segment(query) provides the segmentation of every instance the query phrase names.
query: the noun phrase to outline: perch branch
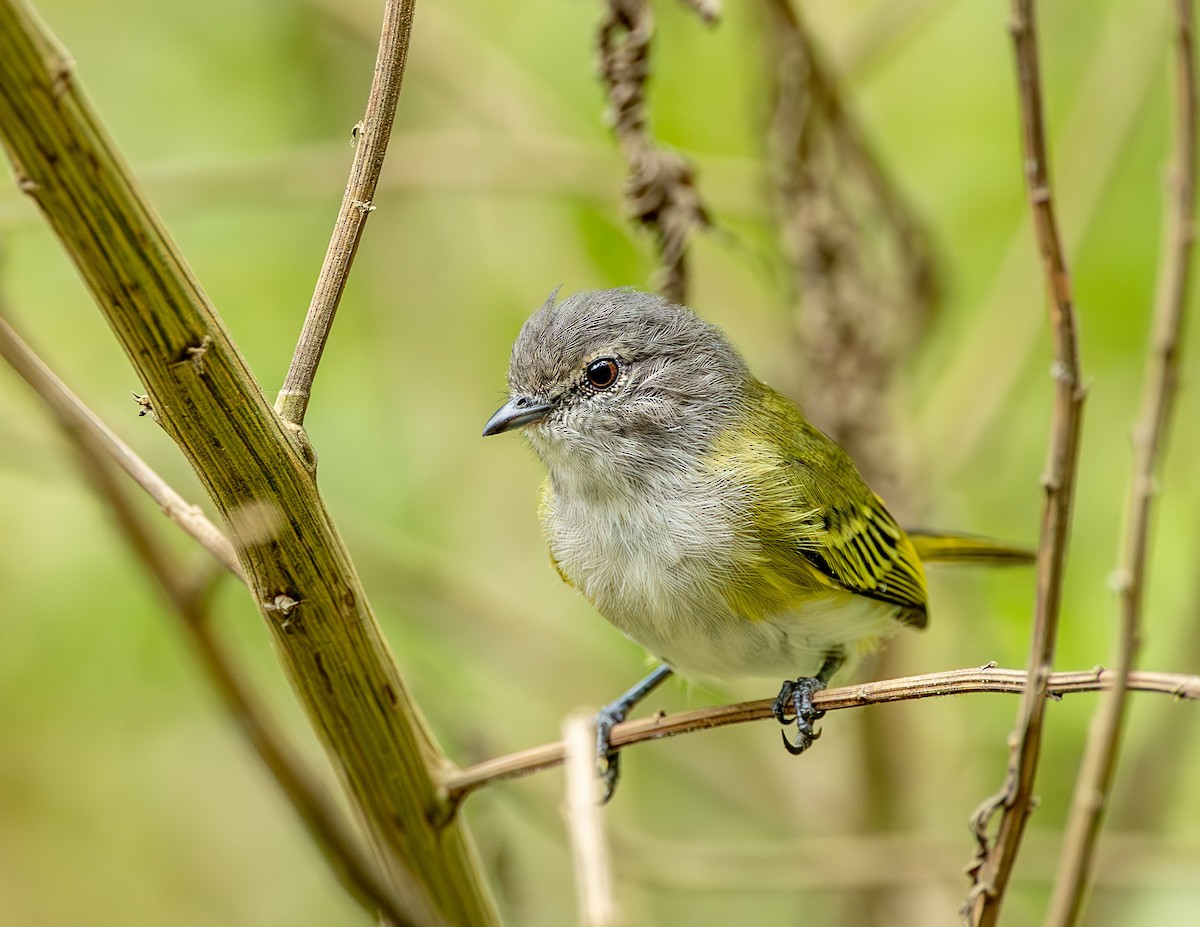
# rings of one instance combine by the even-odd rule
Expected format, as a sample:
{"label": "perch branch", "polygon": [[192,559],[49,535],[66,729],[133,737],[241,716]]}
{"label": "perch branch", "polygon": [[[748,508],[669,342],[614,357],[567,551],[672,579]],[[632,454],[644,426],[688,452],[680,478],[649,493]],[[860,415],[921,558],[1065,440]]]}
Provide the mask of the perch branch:
{"label": "perch branch", "polygon": [[292,361],[275,404],[276,411],[285,422],[302,427],[317,369],[334,320],[368,216],[376,208],[373,201],[391,132],[404,74],[416,0],[389,0],[385,5],[384,17],[374,75],[363,120],[354,128],[355,154],[338,216]]}
{"label": "perch branch", "polygon": [[1191,257],[1194,234],[1197,140],[1197,109],[1193,39],[1193,0],[1175,0],[1175,140],[1171,184],[1155,308],[1144,378],[1141,410],[1132,430],[1133,466],[1118,572],[1119,622],[1114,668],[1118,683],[1102,699],[1093,720],[1075,788],[1064,837],[1063,850],[1045,923],[1047,927],[1067,927],[1078,922],[1121,747],[1126,717],[1127,691],[1121,681],[1136,663],[1149,562],[1150,521],[1158,476],[1167,441],[1179,376],[1179,358],[1191,277]]}
{"label": "perch branch", "polygon": [[[1024,671],[987,666],[885,680],[824,690],[813,695],[814,706],[822,712],[893,702],[972,693],[1026,693],[1029,675]],[[773,698],[629,721],[614,726],[611,741],[613,747],[623,747],[695,731],[773,718]],[[565,749],[562,742],[546,744],[463,768],[444,770],[439,781],[452,800],[460,801],[475,790],[496,781],[516,778],[552,768],[563,763]],[[1164,693],[1187,701],[1200,699],[1200,676],[1151,672],[1130,673],[1126,683],[1130,690]],[[1114,674],[1100,667],[1089,671],[1054,672],[1045,679],[1045,697],[1057,699],[1067,694],[1107,690],[1115,684]]]}
{"label": "perch branch", "polygon": [[[971,818],[978,851],[969,871],[973,884],[964,906],[964,914],[976,927],[991,927],[996,923],[1034,800],[1034,787],[1041,746],[1046,697],[1055,651],[1077,469],[1081,416],[1084,393],[1071,286],[1052,201],[1040,78],[1034,0],[1014,0],[1011,30],[1014,47],[1027,193],[1048,291],[1053,360],[1054,397],[1047,468],[1043,480],[1045,493],[1039,549],[1033,630],[1026,688],[1013,734],[1006,778],[999,792],[984,802]],[[997,812],[1001,815],[994,842],[989,839],[988,828]]]}

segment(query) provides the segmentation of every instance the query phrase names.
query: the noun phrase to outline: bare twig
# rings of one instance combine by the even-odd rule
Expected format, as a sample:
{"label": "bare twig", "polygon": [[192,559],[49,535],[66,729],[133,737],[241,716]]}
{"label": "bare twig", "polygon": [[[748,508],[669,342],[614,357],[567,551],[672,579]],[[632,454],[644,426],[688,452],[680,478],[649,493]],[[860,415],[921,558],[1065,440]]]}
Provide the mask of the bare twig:
{"label": "bare twig", "polygon": [[[62,382],[19,338],[4,318],[0,316],[0,354],[18,371],[46,404],[77,451],[84,476],[108,506],[123,536],[167,597],[182,631],[228,712],[275,779],[347,890],[370,910],[381,910],[395,926],[415,923],[404,901],[380,876],[378,868],[347,824],[317,776],[308,770],[235,669],[235,663],[211,631],[203,589],[190,579],[158,540],[128,494],[113,476],[113,464],[126,471],[158,501],[158,494],[174,492],[144,465]],[[226,547],[229,543],[212,524],[196,514]],[[182,521],[172,518],[191,533],[197,517]]]}
{"label": "bare twig", "polygon": [[[708,226],[708,217],[696,190],[692,165],[679,154],[657,146],[649,130],[646,113],[645,86],[649,74],[650,46],[655,26],[648,0],[607,0],[607,13],[598,30],[599,69],[609,102],[608,120],[628,165],[626,199],[634,219],[653,231],[659,253],[659,286],[667,297],[678,302],[686,302],[688,283],[686,258],[688,237],[693,230]],[[689,3],[698,11],[707,4]]]}
{"label": "bare twig", "polygon": [[[1033,803],[1033,792],[1041,746],[1046,694],[1054,659],[1077,468],[1081,416],[1084,394],[1070,281],[1051,198],[1040,79],[1034,0],[1013,0],[1012,32],[1018,81],[1025,172],[1032,217],[1048,291],[1053,357],[1054,398],[1048,463],[1043,480],[1045,494],[1039,551],[1036,600],[1027,685],[1012,738],[1007,777],[1000,791],[981,805],[971,819],[979,850],[969,870],[973,883],[963,911],[973,925],[995,925]],[[988,827],[997,811],[1001,816],[994,843],[989,841]]]}
{"label": "bare twig", "polygon": [[297,426],[302,426],[311,393],[312,384],[369,214],[375,209],[373,199],[391,131],[404,73],[416,0],[387,0],[375,70],[364,117],[354,130],[356,149],[344,196],[311,302],[289,370],[275,404],[276,412],[286,421]]}
{"label": "bare twig", "polygon": [[595,711],[576,713],[568,717],[563,726],[564,763],[566,775],[566,798],[564,811],[571,843],[579,904],[581,927],[612,927],[619,919],[613,896],[609,857],[605,839],[599,794],[595,748]]}
{"label": "bare twig", "polygon": [[1175,59],[1176,137],[1167,230],[1164,236],[1157,297],[1144,380],[1141,410],[1132,430],[1134,465],[1129,491],[1126,522],[1117,572],[1120,617],[1114,666],[1118,681],[1101,702],[1095,716],[1075,787],[1054,889],[1045,922],[1048,927],[1067,927],[1078,922],[1121,747],[1126,717],[1127,691],[1121,681],[1134,665],[1138,649],[1147,578],[1151,510],[1177,389],[1182,331],[1191,278],[1191,256],[1194,233],[1197,141],[1197,108],[1192,30],[1193,0],[1175,0]]}
{"label": "bare twig", "polygon": [[195,505],[189,504],[83,403],[19,336],[4,317],[0,314],[0,354],[49,406],[69,435],[99,448],[139,485],[159,506],[166,516],[200,544],[223,566],[244,582],[244,576],[232,546],[225,535]]}
{"label": "bare twig", "polygon": [[[885,680],[824,690],[814,695],[814,706],[820,711],[830,711],[884,703],[972,693],[1027,693],[1029,676],[1025,671],[987,666]],[[615,748],[696,731],[773,718],[773,699],[766,699],[624,722],[613,728],[611,742]],[[460,800],[477,789],[494,781],[516,778],[555,767],[564,761],[564,745],[558,741],[463,768],[444,770],[439,781],[452,800]],[[1165,693],[1180,699],[1200,700],[1200,676],[1149,672],[1130,673],[1126,684],[1130,690]],[[1114,673],[1100,668],[1088,671],[1056,672],[1045,677],[1044,697],[1058,698],[1066,694],[1107,690],[1115,684]]]}
{"label": "bare twig", "polygon": [[[970,327],[956,340],[952,354],[939,364],[924,395],[915,428],[918,445],[937,449],[921,461],[927,486],[945,486],[977,452],[986,436],[995,434],[997,419],[1021,385],[1040,346],[1045,325],[1041,304],[1042,278],[1028,272],[1032,227],[1015,226],[998,255],[985,294],[974,302]],[[1061,230],[1068,255],[1093,234],[1128,153],[1144,132],[1145,115],[1160,91],[1154,62],[1162,56],[1163,27],[1157,16],[1112,15],[1103,18],[1103,28],[1078,70],[1079,82],[1060,115],[1056,161],[1072,183],[1054,192],[1058,212],[1071,215],[1071,223]],[[1096,119],[1096,100],[1104,100],[1104,120]]]}

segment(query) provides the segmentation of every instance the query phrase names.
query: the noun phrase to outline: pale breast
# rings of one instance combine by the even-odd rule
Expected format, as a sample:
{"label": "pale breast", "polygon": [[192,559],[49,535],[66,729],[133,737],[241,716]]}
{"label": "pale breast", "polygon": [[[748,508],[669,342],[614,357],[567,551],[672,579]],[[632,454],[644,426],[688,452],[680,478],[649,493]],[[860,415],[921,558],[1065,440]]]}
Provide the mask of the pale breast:
{"label": "pale breast", "polygon": [[549,491],[543,501],[543,522],[551,554],[563,575],[612,624],[684,675],[712,678],[755,677],[793,677],[815,673],[826,653],[841,648],[852,657],[856,650],[895,631],[897,607],[834,588],[813,595],[803,606],[754,621],[732,610],[724,591],[732,576],[762,555],[751,533],[739,526],[733,505],[721,505],[696,503],[706,494],[670,486],[674,493],[654,492],[663,504],[650,505],[646,493],[596,498]]}

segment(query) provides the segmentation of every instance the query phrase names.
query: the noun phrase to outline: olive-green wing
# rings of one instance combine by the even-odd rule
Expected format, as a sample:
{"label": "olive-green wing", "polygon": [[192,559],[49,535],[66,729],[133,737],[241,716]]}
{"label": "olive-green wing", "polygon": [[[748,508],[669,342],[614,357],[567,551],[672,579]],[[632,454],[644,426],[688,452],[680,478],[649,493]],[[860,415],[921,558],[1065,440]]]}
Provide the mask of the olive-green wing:
{"label": "olive-green wing", "polygon": [[818,580],[870,598],[900,605],[899,621],[918,627],[926,625],[926,579],[917,550],[878,497],[868,488],[851,459],[835,442],[805,420],[795,405],[769,388],[758,383],[757,407],[763,417],[754,427],[777,437],[785,451],[773,475],[762,479],[763,499],[758,524],[787,523],[785,530],[773,533],[772,544],[785,544],[799,554]]}

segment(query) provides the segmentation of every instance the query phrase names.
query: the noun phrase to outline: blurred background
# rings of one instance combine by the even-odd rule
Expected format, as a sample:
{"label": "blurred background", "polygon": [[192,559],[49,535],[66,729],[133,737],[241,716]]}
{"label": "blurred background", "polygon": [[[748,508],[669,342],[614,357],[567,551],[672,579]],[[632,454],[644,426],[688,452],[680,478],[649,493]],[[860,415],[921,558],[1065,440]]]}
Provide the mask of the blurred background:
{"label": "blurred background", "polygon": [[[447,0],[420,5],[390,156],[307,417],[325,498],[356,560],[406,680],[447,754],[461,765],[556,738],[568,712],[608,701],[644,673],[646,657],[555,578],[534,513],[541,468],[516,436],[481,440],[481,425],[503,400],[508,349],[522,321],[555,287],[652,286],[653,242],[624,218],[623,163],[603,122],[604,96],[594,75],[594,36],[602,6],[573,0]],[[81,479],[67,445],[24,382],[0,368],[0,923],[18,925],[169,923],[174,925],[361,924],[370,919],[343,894],[274,786],[219,709],[164,604]],[[1025,208],[1006,5],[947,0],[804,4],[804,14],[871,149],[929,236],[942,293],[890,389],[894,505],[912,522],[1035,542],[1051,395],[1042,279]],[[901,704],[829,715],[820,747],[797,761],[783,752],[775,726],[757,723],[631,749],[621,790],[606,813],[628,924],[956,924],[972,848],[967,817],[1002,782],[1017,698],[995,695]],[[145,0],[38,0],[38,9],[78,62],[77,74],[271,397],[282,382],[343,189],[376,49],[380,5],[352,0],[162,3]],[[1168,3],[1046,4],[1040,40],[1059,214],[1075,280],[1089,395],[1058,666],[1080,670],[1110,660],[1116,609],[1112,589],[1159,243],[1170,115]],[[677,3],[660,2],[650,98],[652,129],[693,162],[716,228],[693,244],[690,304],[728,330],[762,378],[796,395],[804,387],[795,287],[772,202],[765,138],[772,111],[772,21],[765,3],[730,3],[711,29]],[[1088,923],[1185,923],[1200,903],[1200,803],[1196,707],[1137,694]],[[181,454],[130,398],[140,385],[53,237],[11,183],[0,187],[0,285],[15,325],[86,401],[190,500],[205,501]],[[575,921],[558,770],[474,794],[464,809],[506,923],[548,927]],[[1199,507],[1195,326],[1157,515],[1142,667],[1200,673],[1196,517]],[[934,573],[929,631],[900,634],[867,676],[1027,661],[1033,571]],[[1006,912],[1013,925],[1041,917],[1094,695],[1051,704],[1035,812]],[[232,580],[217,594],[218,627],[316,764],[325,764],[282,680],[256,612]],[[670,711],[774,694],[773,684],[713,688],[672,681],[646,707]],[[201,558],[163,522],[162,542]]]}

